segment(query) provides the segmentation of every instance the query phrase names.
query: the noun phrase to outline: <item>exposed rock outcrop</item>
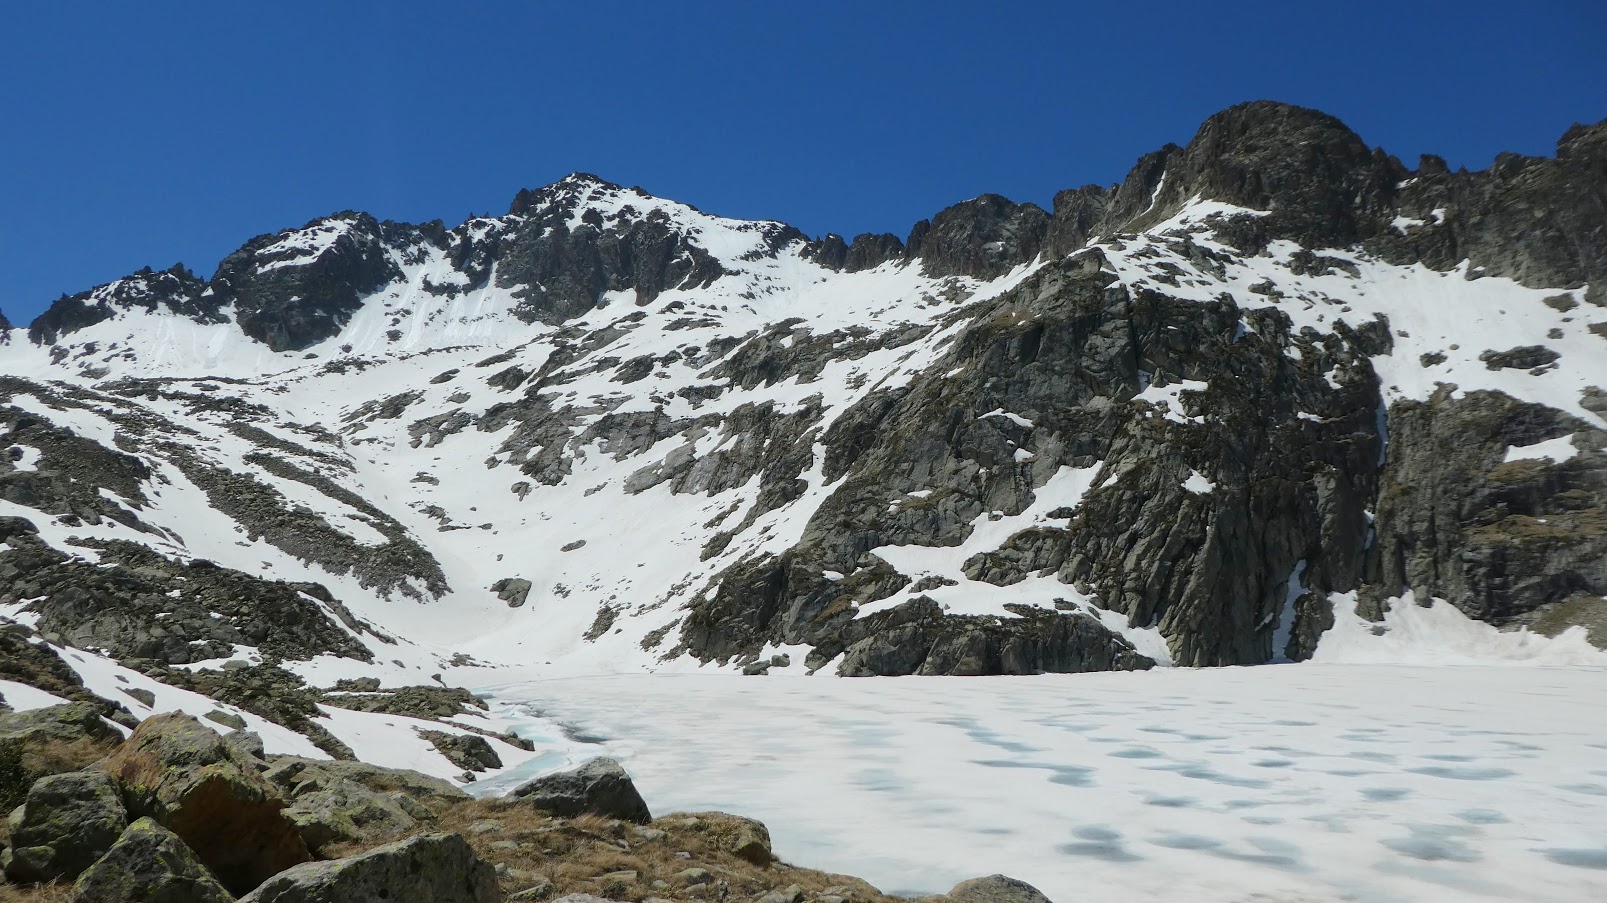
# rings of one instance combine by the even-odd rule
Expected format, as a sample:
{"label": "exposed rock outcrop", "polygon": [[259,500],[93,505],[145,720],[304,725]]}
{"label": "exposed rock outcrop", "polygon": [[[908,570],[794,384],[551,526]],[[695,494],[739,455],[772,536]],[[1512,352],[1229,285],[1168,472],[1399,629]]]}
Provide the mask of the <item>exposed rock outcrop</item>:
{"label": "exposed rock outcrop", "polygon": [[604,757],[594,757],[575,769],[538,778],[513,790],[510,795],[541,809],[563,816],[574,816],[589,813],[643,824],[651,820],[650,812],[630,778],[617,761]]}

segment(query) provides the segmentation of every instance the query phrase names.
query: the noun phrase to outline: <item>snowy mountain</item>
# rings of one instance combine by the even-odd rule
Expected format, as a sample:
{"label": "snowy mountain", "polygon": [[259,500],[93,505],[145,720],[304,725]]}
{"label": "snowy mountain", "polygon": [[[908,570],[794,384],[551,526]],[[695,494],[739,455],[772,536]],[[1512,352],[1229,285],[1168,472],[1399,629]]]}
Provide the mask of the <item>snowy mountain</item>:
{"label": "snowy mountain", "polygon": [[[1607,492],[1607,123],[1569,129],[1553,159],[1503,155],[1488,171],[1452,172],[1435,157],[1410,170],[1327,115],[1257,102],[1212,116],[1189,144],[1147,154],[1120,185],[1062,191],[1050,211],[988,195],[949,207],[908,234],[811,238],[782,223],[734,221],[582,174],[516,196],[506,216],[409,226],[346,211],[246,243],[205,280],[182,267],[140,273],[60,300],[25,330],[0,322],[0,612],[64,651],[90,687],[136,713],[225,701],[301,747],[361,746],[365,714],[340,708],[335,681],[377,677],[385,686],[486,683],[498,668],[565,674],[717,667],[866,675],[1020,674],[1334,659],[1414,624],[1481,621],[1491,640],[1571,660],[1606,662]],[[149,706],[116,693],[129,680],[174,698]],[[506,726],[467,711],[444,722],[496,733]],[[421,768],[430,746],[410,738],[405,761]],[[496,739],[504,765],[522,753]]]}

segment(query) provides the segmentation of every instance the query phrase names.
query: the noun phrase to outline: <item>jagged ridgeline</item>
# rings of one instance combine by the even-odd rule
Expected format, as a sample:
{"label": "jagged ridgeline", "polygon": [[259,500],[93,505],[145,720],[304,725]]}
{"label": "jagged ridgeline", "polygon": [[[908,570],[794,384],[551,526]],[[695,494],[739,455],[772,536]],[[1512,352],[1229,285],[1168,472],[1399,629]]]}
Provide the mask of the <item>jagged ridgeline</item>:
{"label": "jagged ridgeline", "polygon": [[1414,605],[1451,605],[1469,619],[1555,634],[1577,624],[1607,642],[1607,122],[1568,129],[1549,159],[1503,154],[1485,171],[1455,171],[1429,155],[1410,168],[1323,113],[1262,101],[1213,115],[1189,143],[1145,155],[1121,184],[1061,191],[1050,210],[989,195],[949,207],[908,233],[813,239],[782,223],[733,221],[582,174],[516,196],[506,216],[410,226],[348,211],[247,242],[205,280],[182,266],[140,273],[60,300],[24,330],[1,323],[0,610],[60,642],[166,668],[344,659],[354,668],[435,670],[495,662],[599,670],[713,662],[750,671],[825,668],[844,675],[985,674],[1251,664],[1316,656],[1332,628]]}

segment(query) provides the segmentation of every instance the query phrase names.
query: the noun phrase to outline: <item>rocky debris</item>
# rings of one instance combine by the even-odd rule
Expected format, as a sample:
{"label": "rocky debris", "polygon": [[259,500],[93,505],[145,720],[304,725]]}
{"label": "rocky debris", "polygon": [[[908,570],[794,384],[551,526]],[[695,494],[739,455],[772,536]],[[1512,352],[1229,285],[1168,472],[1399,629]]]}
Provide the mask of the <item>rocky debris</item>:
{"label": "rocky debris", "polygon": [[532,586],[531,581],[521,578],[504,578],[493,583],[490,589],[495,594],[511,608],[519,608],[525,604]]}
{"label": "rocky debris", "polygon": [[486,711],[487,704],[467,690],[461,688],[427,685],[414,685],[383,689],[377,688],[361,692],[341,692],[325,694],[322,700],[327,704],[353,710],[401,715],[434,720],[451,718],[458,715]]}
{"label": "rocky debris", "polygon": [[956,885],[946,895],[949,899],[965,903],[1052,903],[1041,891],[1024,881],[999,874],[963,881]]}
{"label": "rocky debris", "polygon": [[394,903],[493,903],[501,899],[492,867],[479,859],[464,838],[456,834],[435,833],[419,835],[345,859],[299,865],[277,874],[241,899],[241,903],[347,903],[359,900],[385,900]]}
{"label": "rocky debris", "polygon": [[[48,514],[75,518],[96,526],[107,520],[143,531],[148,529],[137,514],[149,503],[143,488],[152,475],[149,466],[139,458],[108,447],[49,421],[45,417],[16,407],[0,406],[0,432],[8,442],[36,450],[39,456],[29,469],[15,468],[8,457],[0,457],[0,499]],[[9,401],[14,393],[29,392],[35,384],[11,377],[0,390],[0,399]],[[39,387],[47,397],[55,394]]]}
{"label": "rocky debris", "polygon": [[174,665],[232,656],[236,645],[257,647],[267,653],[294,660],[329,654],[369,661],[373,655],[325,611],[332,611],[355,626],[359,623],[321,585],[268,580],[198,559],[183,563],[128,541],[85,542],[100,553],[100,563],[72,557],[42,544],[15,544],[0,553],[0,601],[35,600],[28,607],[40,616],[36,627],[74,646],[100,648],[120,659],[152,659]]}
{"label": "rocky debris", "polygon": [[259,775],[252,760],[190,716],[175,713],[155,716],[141,723],[132,736],[98,767],[121,784],[130,815],[151,817],[182,839],[232,893],[244,893],[283,869],[312,858],[295,824],[284,813],[285,803],[275,786]]}
{"label": "rocky debris", "polygon": [[[106,704],[104,700],[84,688],[81,679],[73,669],[30,628],[14,623],[0,622],[0,679],[23,683],[68,700],[101,704]],[[5,542],[8,532],[4,523],[0,521],[0,542]],[[19,518],[13,520],[25,525],[28,531],[32,533],[32,524]]]}
{"label": "rocky debris", "polygon": [[541,777],[515,788],[510,795],[557,815],[572,817],[587,813],[643,824],[651,821],[650,812],[630,778],[617,761],[604,757],[595,757],[574,769]]}
{"label": "rocky debris", "polygon": [[129,824],[119,789],[108,775],[91,772],[73,772],[40,778],[29,790],[25,804],[13,815],[8,861],[5,865],[5,876],[16,883],[30,883],[74,878],[108,851]]}
{"label": "rocky debris", "polygon": [[149,817],[138,819],[123,832],[107,853],[80,875],[73,889],[74,903],[230,903],[234,898],[180,839]]}
{"label": "rocky debris", "polygon": [[308,687],[299,675],[273,664],[250,665],[233,663],[221,669],[173,669],[154,662],[144,663],[132,662],[149,676],[167,683],[197,692],[216,700],[260,716],[304,735],[321,750],[337,759],[353,759],[353,752],[323,726],[325,714],[319,707],[327,695]]}
{"label": "rocky debris", "polygon": [[348,490],[319,475],[268,455],[251,456],[251,461],[282,478],[300,482],[366,516],[366,524],[386,536],[386,542],[378,546],[366,545],[330,525],[323,516],[305,507],[290,504],[280,492],[254,476],[210,464],[189,449],[176,443],[165,443],[160,451],[193,482],[206,492],[210,504],[246,528],[249,539],[260,538],[300,560],[314,562],[334,574],[355,574],[360,585],[387,594],[394,592],[411,597],[420,595],[413,583],[422,584],[428,594],[438,597],[449,590],[438,562],[399,522]]}
{"label": "rocky debris", "polygon": [[419,736],[429,741],[434,748],[455,765],[469,772],[479,772],[502,767],[502,762],[489,742],[483,737],[471,734],[464,734],[425,730],[418,732]]}

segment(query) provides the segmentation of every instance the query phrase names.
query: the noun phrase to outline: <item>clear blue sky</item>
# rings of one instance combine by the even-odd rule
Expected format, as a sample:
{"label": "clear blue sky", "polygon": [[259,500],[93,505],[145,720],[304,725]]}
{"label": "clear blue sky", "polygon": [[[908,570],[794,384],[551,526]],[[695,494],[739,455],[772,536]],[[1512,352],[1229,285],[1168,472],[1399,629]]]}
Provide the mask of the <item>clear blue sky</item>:
{"label": "clear blue sky", "polygon": [[1109,3],[446,2],[56,3],[7,4],[0,26],[0,310],[24,322],[56,297],[149,266],[183,261],[204,275],[244,240],[349,207],[392,219],[461,221],[468,213],[503,213],[514,192],[581,169],[729,216],[783,219],[810,233],[905,230],[950,203],[989,191],[1046,205],[1060,187],[1118,181],[1140,153],[1189,138],[1203,117],[1240,100],[1270,98],[1323,108],[1412,165],[1421,151],[1480,169],[1501,149],[1547,155],[1569,123],[1607,118],[1607,5],[1595,0],[1565,2]]}

